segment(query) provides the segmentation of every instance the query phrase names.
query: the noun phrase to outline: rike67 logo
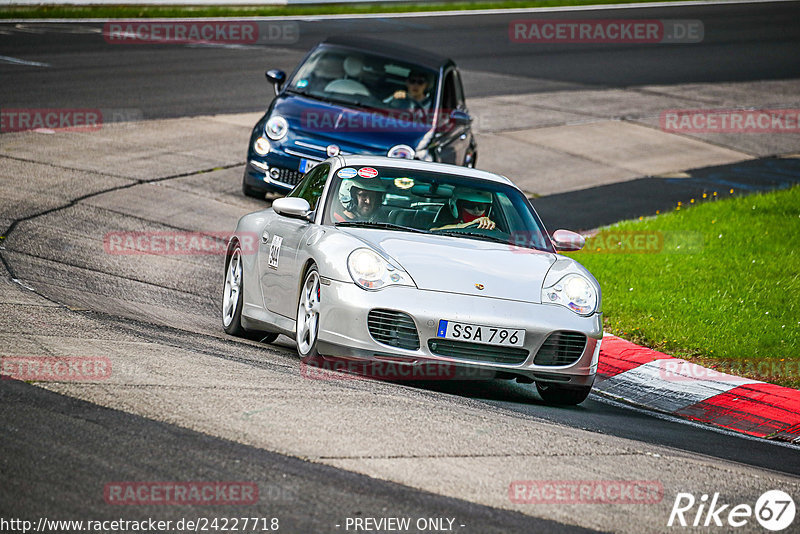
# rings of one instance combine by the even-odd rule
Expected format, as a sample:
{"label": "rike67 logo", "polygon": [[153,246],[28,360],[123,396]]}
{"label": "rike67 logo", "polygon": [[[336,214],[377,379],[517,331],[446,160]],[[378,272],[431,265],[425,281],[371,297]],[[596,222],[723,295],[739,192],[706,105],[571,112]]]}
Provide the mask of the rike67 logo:
{"label": "rike67 logo", "polygon": [[772,531],[783,531],[793,524],[796,512],[796,506],[791,496],[781,490],[768,490],[757,499],[754,508],[747,504],[731,505],[720,500],[720,494],[715,492],[709,500],[709,495],[704,494],[698,499],[690,493],[678,493],[671,511],[667,526],[700,527],[724,527],[728,530],[741,527],[750,524],[753,518],[765,529]]}

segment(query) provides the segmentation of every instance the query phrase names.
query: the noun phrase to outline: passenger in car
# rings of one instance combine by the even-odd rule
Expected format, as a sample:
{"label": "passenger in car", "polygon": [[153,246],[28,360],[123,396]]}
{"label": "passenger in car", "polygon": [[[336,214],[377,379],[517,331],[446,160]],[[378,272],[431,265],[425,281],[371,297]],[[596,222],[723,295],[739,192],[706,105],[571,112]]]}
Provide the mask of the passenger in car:
{"label": "passenger in car", "polygon": [[465,228],[470,226],[474,226],[479,229],[487,229],[491,230],[496,228],[496,223],[489,218],[489,214],[492,204],[492,196],[490,192],[463,188],[456,188],[447,204],[443,206],[433,223],[441,225],[430,230],[439,230]]}

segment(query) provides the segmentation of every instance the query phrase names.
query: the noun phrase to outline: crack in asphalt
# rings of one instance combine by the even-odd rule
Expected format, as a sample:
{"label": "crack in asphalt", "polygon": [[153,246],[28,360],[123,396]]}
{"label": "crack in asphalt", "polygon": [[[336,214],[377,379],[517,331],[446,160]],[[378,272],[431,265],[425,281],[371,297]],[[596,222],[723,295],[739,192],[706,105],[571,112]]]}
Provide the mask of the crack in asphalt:
{"label": "crack in asphalt", "polygon": [[[0,242],[5,243],[5,241],[17,227],[21,223],[28,221],[75,206],[88,199],[107,193],[130,188],[139,185],[162,182],[236,167],[244,164],[244,162],[233,164],[217,166],[190,172],[176,174],[148,180],[114,175],[92,170],[78,169],[6,155],[0,155],[3,158],[30,163],[80,172],[85,172],[102,176],[131,180],[131,183],[112,187],[79,196],[62,205],[14,219],[0,236]],[[27,285],[18,278],[13,268],[6,257],[5,252],[13,252],[66,265],[70,264],[44,258],[18,251],[9,251],[4,247],[0,247],[0,262],[10,277],[11,281],[47,300],[65,308],[70,308],[66,304],[56,300]],[[126,279],[120,275],[111,275]],[[172,289],[160,286],[155,286],[165,289]],[[95,269],[94,272],[104,272]],[[195,296],[203,296],[187,293]]]}

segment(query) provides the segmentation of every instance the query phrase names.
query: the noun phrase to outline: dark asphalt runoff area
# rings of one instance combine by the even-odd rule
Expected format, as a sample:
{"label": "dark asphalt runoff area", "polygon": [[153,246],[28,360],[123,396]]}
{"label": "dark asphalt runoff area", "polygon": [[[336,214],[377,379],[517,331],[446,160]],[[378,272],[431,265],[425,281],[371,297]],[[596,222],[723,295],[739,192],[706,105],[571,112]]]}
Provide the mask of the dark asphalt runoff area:
{"label": "dark asphalt runoff area", "polygon": [[[32,520],[35,525],[39,518],[66,520],[170,520],[256,517],[279,520],[279,532],[304,533],[345,531],[346,518],[368,517],[454,518],[453,532],[505,534],[511,532],[581,533],[594,531],[415,490],[400,485],[247,446],[59,395],[18,381],[0,379],[0,420],[2,424],[0,466],[0,517]],[[258,504],[201,506],[111,505],[105,501],[104,486],[115,481],[188,481],[205,480],[257,483],[259,494]]]}
{"label": "dark asphalt runoff area", "polygon": [[[571,13],[325,20],[299,20],[300,41],[278,46],[235,47],[146,45],[124,46],[104,42],[97,23],[61,24],[55,32],[42,23],[0,24],[0,55],[49,65],[39,67],[0,62],[0,108],[68,107],[130,110],[138,120],[256,111],[267,106],[272,95],[262,73],[267,67],[291,71],[309,47],[330,34],[354,32],[431,49],[454,58],[461,68],[480,73],[465,78],[467,97],[475,96],[658,84],[800,78],[800,1],[775,3],[604,10]],[[15,381],[1,380],[0,385],[0,517],[78,519],[221,517],[246,516],[279,517],[285,532],[335,532],[347,516],[456,517],[463,526],[455,532],[585,532],[579,528],[425,492],[217,438],[71,398]],[[719,432],[632,410],[593,395],[577,408],[546,407],[530,387],[508,382],[471,382],[455,384],[421,384],[414,386],[489,403],[495,407],[576,428],[669,447],[788,474],[800,475],[798,449]],[[548,227],[591,228],[673,207],[677,202],[706,191],[755,191],[785,187],[800,181],[800,160],[767,158],[720,168],[697,169],[687,178],[646,178],[533,200]],[[706,36],[701,44],[641,46],[616,45],[524,47],[507,41],[508,22],[517,18],[626,18],[703,20]],[[103,486],[110,480],[225,480],[258,482],[262,499],[250,507],[123,507],[110,506],[103,500]],[[565,218],[566,208],[577,204],[586,208]]]}
{"label": "dark asphalt runoff area", "polygon": [[[453,58],[462,70],[479,72],[464,77],[466,97],[592,88],[615,88],[641,85],[790,79],[800,75],[800,2],[770,3],[641,8],[529,14],[461,15],[434,17],[331,19],[308,17],[298,19],[298,42],[227,47],[208,45],[187,46],[107,43],[101,34],[103,23],[79,23],[51,26],[35,22],[16,25],[0,22],[0,56],[45,63],[48,67],[33,67],[0,61],[0,107],[61,107],[135,110],[142,119],[245,112],[266,108],[273,94],[264,77],[264,70],[277,67],[290,73],[310,47],[332,34],[358,35],[409,44]],[[508,35],[509,22],[520,18],[551,19],[693,19],[702,21],[705,33],[701,43],[640,45],[612,44],[523,44],[510,42]]]}

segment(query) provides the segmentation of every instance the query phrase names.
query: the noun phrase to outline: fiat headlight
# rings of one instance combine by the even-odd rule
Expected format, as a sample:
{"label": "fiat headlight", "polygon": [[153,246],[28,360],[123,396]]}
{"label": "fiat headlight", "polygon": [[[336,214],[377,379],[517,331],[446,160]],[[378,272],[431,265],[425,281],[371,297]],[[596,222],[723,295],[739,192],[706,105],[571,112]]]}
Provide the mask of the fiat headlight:
{"label": "fiat headlight", "polygon": [[254,143],[254,150],[259,156],[264,156],[269,153],[270,149],[270,144],[268,139],[262,136],[263,137],[258,137]]}
{"label": "fiat headlight", "polygon": [[409,145],[395,145],[388,151],[387,156],[393,158],[414,159],[415,151]]}
{"label": "fiat headlight", "polygon": [[579,315],[590,315],[596,311],[598,302],[598,293],[594,286],[583,276],[576,274],[569,274],[550,287],[544,288],[542,292],[542,302],[546,303],[562,305],[568,308]]}
{"label": "fiat headlight", "polygon": [[390,285],[402,285],[416,287],[409,275],[400,269],[392,265],[372,250],[364,248],[355,249],[349,256],[347,263],[349,272],[355,283],[364,289],[371,290],[380,289]]}
{"label": "fiat headlight", "polygon": [[271,139],[277,141],[282,139],[287,135],[289,127],[286,119],[278,115],[270,117],[265,126],[265,134]]}

